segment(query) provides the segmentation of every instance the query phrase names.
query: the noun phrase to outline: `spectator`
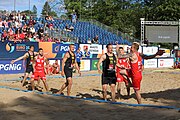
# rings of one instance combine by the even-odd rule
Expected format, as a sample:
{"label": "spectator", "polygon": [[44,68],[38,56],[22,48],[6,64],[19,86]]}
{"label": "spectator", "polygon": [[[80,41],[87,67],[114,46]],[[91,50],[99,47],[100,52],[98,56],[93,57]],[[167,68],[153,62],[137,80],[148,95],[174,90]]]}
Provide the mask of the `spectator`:
{"label": "spectator", "polygon": [[77,16],[75,12],[71,15],[72,18],[71,19],[72,23],[76,23],[77,17]]}
{"label": "spectator", "polygon": [[44,32],[44,31],[42,27],[38,30],[38,35],[40,40],[42,36],[43,36]]}
{"label": "spectator", "polygon": [[149,42],[147,38],[145,38],[144,43],[145,44],[146,44],[147,48],[149,46]]}
{"label": "spectator", "polygon": [[30,31],[33,35],[35,33],[35,29],[33,25],[31,25],[30,27]]}
{"label": "spectator", "polygon": [[92,43],[98,44],[98,36],[97,35],[92,39]]}

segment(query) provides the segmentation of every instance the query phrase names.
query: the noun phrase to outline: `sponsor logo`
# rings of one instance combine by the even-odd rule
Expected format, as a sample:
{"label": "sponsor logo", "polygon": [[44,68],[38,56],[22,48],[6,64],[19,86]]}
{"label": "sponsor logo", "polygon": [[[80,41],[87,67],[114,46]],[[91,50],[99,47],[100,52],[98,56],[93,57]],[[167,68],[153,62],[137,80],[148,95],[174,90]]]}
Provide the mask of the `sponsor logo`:
{"label": "sponsor logo", "polygon": [[20,64],[0,64],[0,70],[8,71],[12,71],[21,70],[22,69],[22,65]]}
{"label": "sponsor logo", "polygon": [[29,50],[29,46],[27,46],[24,44],[16,44],[16,51],[28,51]]}
{"label": "sponsor logo", "polygon": [[10,53],[14,52],[15,48],[15,46],[14,46],[10,43],[8,42],[6,45],[6,51],[8,51]]}
{"label": "sponsor logo", "polygon": [[[53,53],[58,53],[67,52],[69,49],[69,44],[53,44]],[[77,48],[75,44],[75,48],[74,50],[75,52]]]}

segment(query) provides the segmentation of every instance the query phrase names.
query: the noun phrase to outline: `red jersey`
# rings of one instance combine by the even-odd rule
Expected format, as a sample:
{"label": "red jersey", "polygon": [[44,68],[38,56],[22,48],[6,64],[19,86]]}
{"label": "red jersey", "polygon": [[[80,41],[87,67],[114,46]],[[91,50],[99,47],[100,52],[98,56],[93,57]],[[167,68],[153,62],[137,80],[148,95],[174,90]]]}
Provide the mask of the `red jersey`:
{"label": "red jersey", "polygon": [[127,58],[118,58],[118,64],[121,66],[119,67],[128,68],[128,63]]}
{"label": "red jersey", "polygon": [[36,60],[35,66],[35,70],[40,72],[43,71],[44,71],[44,57],[40,58],[39,55]]}
{"label": "red jersey", "polygon": [[132,63],[131,61],[131,67],[132,77],[138,78],[142,77],[142,59],[139,52],[134,53],[137,55],[138,59],[136,63]]}

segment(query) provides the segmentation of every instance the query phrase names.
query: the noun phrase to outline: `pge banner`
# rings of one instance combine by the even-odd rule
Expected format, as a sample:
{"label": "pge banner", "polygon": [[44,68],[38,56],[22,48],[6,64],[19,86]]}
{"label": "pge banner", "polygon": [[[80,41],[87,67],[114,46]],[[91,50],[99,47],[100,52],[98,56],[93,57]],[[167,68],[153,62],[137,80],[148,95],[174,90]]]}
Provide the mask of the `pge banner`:
{"label": "pge banner", "polygon": [[0,50],[0,58],[3,59],[13,59],[19,57],[23,55],[28,51],[30,46],[33,45],[34,47],[34,51],[38,51],[39,47],[38,42],[23,42],[19,43],[9,42],[0,42],[0,47],[1,45]]}
{"label": "pge banner", "polygon": [[0,60],[0,74],[11,74],[24,73],[25,69],[23,68],[22,61],[19,61],[13,64],[9,63],[12,61],[10,60]]}
{"label": "pge banner", "polygon": [[[53,47],[52,52],[53,53],[58,53],[62,54],[67,52],[69,50],[69,46],[70,44],[56,43],[51,44],[53,45],[52,49]],[[75,52],[78,48],[78,44],[74,44],[75,48]]]}

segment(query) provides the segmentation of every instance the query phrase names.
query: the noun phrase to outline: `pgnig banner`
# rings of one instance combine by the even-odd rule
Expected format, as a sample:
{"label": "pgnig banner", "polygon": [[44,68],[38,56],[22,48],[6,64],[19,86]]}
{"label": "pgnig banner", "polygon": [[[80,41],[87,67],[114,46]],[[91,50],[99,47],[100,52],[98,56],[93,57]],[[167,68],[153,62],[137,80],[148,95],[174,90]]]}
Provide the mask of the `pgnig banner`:
{"label": "pgnig banner", "polygon": [[0,42],[0,58],[5,59],[13,59],[21,56],[25,54],[29,49],[32,44],[34,47],[34,51],[38,51],[39,47],[38,42],[23,42],[19,43],[9,42]]}
{"label": "pgnig banner", "polygon": [[22,63],[24,62],[20,61],[19,61],[13,64],[9,63],[12,61],[10,60],[0,60],[0,74],[11,74],[24,73],[25,69],[26,68],[24,68]]}

